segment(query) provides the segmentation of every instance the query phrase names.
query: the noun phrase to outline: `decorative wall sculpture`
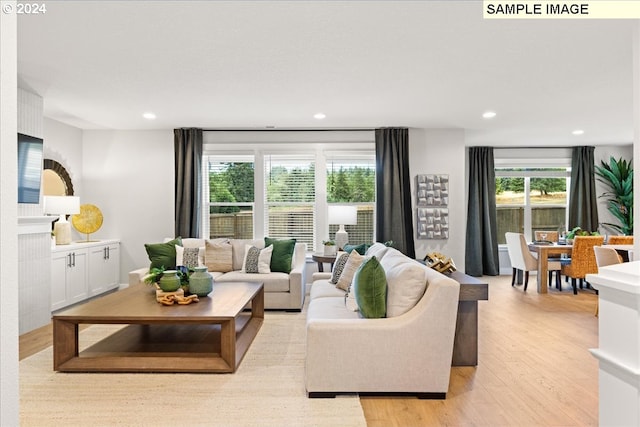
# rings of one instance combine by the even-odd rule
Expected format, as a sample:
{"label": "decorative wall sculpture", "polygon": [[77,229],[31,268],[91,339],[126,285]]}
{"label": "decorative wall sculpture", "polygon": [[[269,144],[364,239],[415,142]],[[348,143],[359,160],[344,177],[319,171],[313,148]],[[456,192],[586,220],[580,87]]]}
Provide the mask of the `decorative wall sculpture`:
{"label": "decorative wall sculpture", "polygon": [[416,205],[418,206],[417,211],[417,239],[448,239],[449,235],[449,217],[448,208],[443,207],[448,206],[449,192],[449,176],[445,174],[443,175],[428,174],[424,175],[417,175],[416,179],[417,183]]}

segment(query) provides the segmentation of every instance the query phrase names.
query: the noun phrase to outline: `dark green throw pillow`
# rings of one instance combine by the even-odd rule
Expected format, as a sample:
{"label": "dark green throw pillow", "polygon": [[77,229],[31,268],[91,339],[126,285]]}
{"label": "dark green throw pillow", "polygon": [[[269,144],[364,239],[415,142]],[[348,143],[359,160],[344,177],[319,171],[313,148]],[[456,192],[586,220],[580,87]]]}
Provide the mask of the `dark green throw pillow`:
{"label": "dark green throw pillow", "polygon": [[176,268],[176,254],[175,245],[182,246],[182,242],[181,237],[178,237],[166,243],[145,244],[145,248],[151,262],[150,269],[163,267],[167,270],[174,269]]}
{"label": "dark green throw pillow", "polygon": [[270,265],[271,272],[277,272],[290,273],[292,265],[292,259],[296,242],[296,239],[282,240],[274,239],[276,238],[265,237],[265,248],[273,244],[273,250]]}
{"label": "dark green throw pillow", "polygon": [[356,272],[353,279],[352,287],[360,313],[366,318],[382,318],[386,317],[386,306],[387,284],[385,272],[376,257],[372,256],[371,258],[366,259]]}
{"label": "dark green throw pillow", "polygon": [[352,245],[348,244],[344,246],[343,250],[348,253],[350,253],[354,250],[360,254],[361,255],[365,255],[366,251],[368,248],[366,244]]}

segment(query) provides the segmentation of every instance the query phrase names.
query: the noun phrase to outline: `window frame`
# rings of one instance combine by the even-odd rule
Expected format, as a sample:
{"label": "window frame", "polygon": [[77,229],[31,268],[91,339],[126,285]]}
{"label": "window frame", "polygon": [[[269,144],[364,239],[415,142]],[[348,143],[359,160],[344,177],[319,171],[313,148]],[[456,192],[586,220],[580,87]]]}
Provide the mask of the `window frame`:
{"label": "window frame", "polygon": [[[329,225],[327,219],[327,156],[333,153],[376,156],[373,132],[337,132],[339,137],[334,136],[334,140],[329,136],[333,131],[326,132],[282,132],[272,135],[268,132],[229,132],[233,135],[222,135],[227,132],[205,132],[205,144],[203,152],[203,165],[207,164],[208,156],[234,156],[251,155],[254,159],[254,203],[253,228],[254,236],[268,236],[267,224],[264,218],[266,214],[266,180],[258,178],[265,176],[265,156],[287,154],[312,155],[315,160],[314,244],[307,248],[308,252],[322,252],[322,240],[329,240]],[[203,216],[205,219],[210,207],[208,188],[207,184],[203,189]],[[375,223],[374,224],[371,240],[375,242]],[[254,142],[247,141],[248,135],[256,137]],[[204,238],[209,238],[206,233],[204,226],[202,232]],[[375,200],[373,204],[375,221]],[[282,140],[275,136],[284,136]],[[314,140],[307,143],[305,139]]]}
{"label": "window frame", "polygon": [[[564,225],[568,225],[568,215],[570,200],[571,168],[571,148],[551,148],[495,148],[494,153],[494,171],[496,179],[506,177],[524,177],[524,204],[506,204],[496,205],[496,210],[500,207],[522,207],[524,216],[523,227],[523,233],[529,242],[532,238],[532,208],[540,205],[531,204],[530,195],[531,191],[530,184],[531,178],[566,178],[566,204],[545,204],[544,207],[565,207]],[[560,168],[565,170],[530,170],[533,169],[559,169]],[[508,171],[503,169],[516,169],[518,168],[525,169]],[[506,246],[505,243],[498,246]]]}

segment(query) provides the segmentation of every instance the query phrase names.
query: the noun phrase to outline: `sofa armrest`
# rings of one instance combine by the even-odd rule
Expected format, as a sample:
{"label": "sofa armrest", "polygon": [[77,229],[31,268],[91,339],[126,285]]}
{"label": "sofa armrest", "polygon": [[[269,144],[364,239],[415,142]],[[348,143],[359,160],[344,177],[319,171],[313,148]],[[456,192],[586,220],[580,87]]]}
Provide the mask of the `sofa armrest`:
{"label": "sofa armrest", "polygon": [[312,275],[312,283],[318,280],[324,280],[331,279],[332,275],[332,273],[326,272],[314,272]]}
{"label": "sofa armrest", "polygon": [[403,315],[391,318],[378,319],[346,318],[338,319],[326,318],[312,307],[315,303],[326,304],[328,299],[312,300],[309,308],[307,327],[306,387],[308,392],[429,392],[446,393],[448,389],[458,306],[459,284],[453,280],[444,276],[429,284],[425,294],[415,307]]}
{"label": "sofa armrest", "polygon": [[303,306],[305,294],[306,274],[306,243],[296,243],[292,260],[292,269],[289,275],[289,291],[291,295],[291,301],[296,301],[300,301],[300,309]]}
{"label": "sofa armrest", "polygon": [[129,284],[130,286],[142,283],[144,283],[144,280],[149,273],[149,268],[139,268],[141,269],[134,270],[130,272],[129,273],[128,278],[129,276]]}

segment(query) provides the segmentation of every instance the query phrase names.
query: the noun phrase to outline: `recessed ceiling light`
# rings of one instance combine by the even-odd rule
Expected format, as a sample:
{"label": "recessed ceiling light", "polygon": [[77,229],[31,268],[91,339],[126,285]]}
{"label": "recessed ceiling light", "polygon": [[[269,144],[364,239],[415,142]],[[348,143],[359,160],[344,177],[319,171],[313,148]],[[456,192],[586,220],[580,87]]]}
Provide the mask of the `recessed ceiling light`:
{"label": "recessed ceiling light", "polygon": [[573,131],[572,130],[572,134],[577,136],[578,135],[582,135],[584,134],[584,130],[578,129],[577,129]]}
{"label": "recessed ceiling light", "polygon": [[497,114],[493,111],[487,111],[482,114],[482,116],[483,118],[488,119],[494,118],[496,115]]}
{"label": "recessed ceiling light", "polygon": [[324,113],[318,112],[320,113],[316,113],[313,117],[316,119],[321,120],[327,117],[326,116]]}
{"label": "recessed ceiling light", "polygon": [[156,115],[153,113],[151,112],[147,112],[143,114],[143,116],[145,119],[152,120],[156,119]]}

